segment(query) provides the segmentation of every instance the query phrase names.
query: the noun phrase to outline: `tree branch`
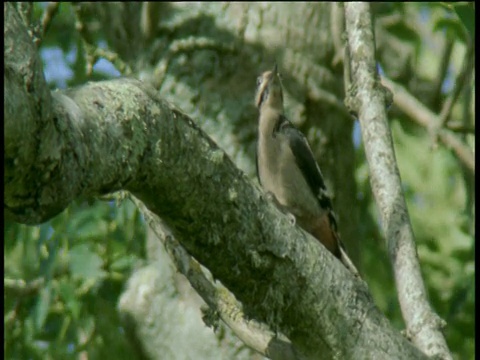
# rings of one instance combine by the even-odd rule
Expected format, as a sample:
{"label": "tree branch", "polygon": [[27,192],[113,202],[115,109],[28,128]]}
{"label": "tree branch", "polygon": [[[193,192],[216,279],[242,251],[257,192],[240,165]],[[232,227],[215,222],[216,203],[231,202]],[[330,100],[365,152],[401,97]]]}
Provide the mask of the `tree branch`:
{"label": "tree branch", "polygon": [[21,279],[16,279],[4,278],[4,289],[5,293],[11,292],[17,297],[27,296],[36,293],[43,287],[45,283],[45,279],[41,277],[27,282]]}
{"label": "tree branch", "polygon": [[60,4],[59,2],[49,2],[46,7],[43,14],[42,15],[41,23],[42,31],[42,36],[45,36],[50,27],[52,21],[55,16],[58,12],[58,11]]}
{"label": "tree branch", "polygon": [[[212,272],[241,302],[245,315],[285,334],[303,357],[315,359],[395,358],[424,359],[424,355],[397,332],[374,305],[365,283],[355,278],[324,248],[312,237],[291,223],[246,177],[216,145],[189,117],[159,97],[153,88],[136,80],[122,79],[87,84],[81,87],[51,94],[46,87],[28,87],[20,73],[25,70],[21,59],[35,59],[35,48],[12,44],[26,28],[13,26],[21,22],[11,4],[6,4],[5,45],[6,93],[18,96],[5,95],[5,212],[17,221],[31,224],[45,221],[64,209],[72,199],[82,196],[95,196],[121,189],[129,190],[165,223],[187,251]],[[28,73],[43,75],[37,62],[29,63]]]}
{"label": "tree branch", "polygon": [[[392,81],[386,77],[382,77],[382,83],[392,91],[395,95],[395,105],[406,114],[414,121],[430,131],[439,123],[438,117],[413,96],[402,86]],[[457,137],[449,130],[443,128],[438,131],[439,140],[449,148],[451,148],[458,158],[469,171],[472,177],[475,175],[475,160],[472,151]]]}
{"label": "tree branch", "polygon": [[438,129],[443,127],[448,122],[449,118],[452,108],[461,92],[464,87],[469,84],[474,65],[474,55],[475,43],[474,39],[470,39],[464,59],[463,65],[460,73],[456,79],[454,88],[450,96],[448,97],[443,106],[439,116],[439,120],[437,124]]}
{"label": "tree branch", "polygon": [[432,104],[435,109],[439,108],[441,100],[442,87],[444,83],[450,63],[451,54],[454,46],[454,42],[451,38],[447,38],[443,48],[443,52],[440,57],[440,62],[437,77],[436,75],[435,81],[433,87],[433,97]]}
{"label": "tree branch", "polygon": [[198,263],[192,258],[175,238],[166,225],[154,214],[145,207],[142,202],[132,196],[132,200],[143,213],[147,222],[157,237],[161,240],[178,271],[185,276],[193,287],[213,312],[217,314],[244,343],[259,353],[272,359],[280,359],[284,360],[295,359],[303,358],[284,335],[271,331],[265,324],[259,323],[252,319],[248,320],[240,306],[232,294],[225,288],[216,286],[204,273]]}
{"label": "tree branch", "polygon": [[416,345],[428,355],[439,355],[445,359],[452,359],[441,330],[442,321],[431,309],[421,275],[414,238],[402,189],[400,176],[396,162],[390,130],[387,121],[385,92],[380,83],[376,69],[374,37],[370,11],[368,3],[345,3],[346,27],[351,60],[352,85],[348,91],[346,102],[360,120],[362,136],[370,172],[371,185],[379,209],[388,247],[388,251],[393,265],[399,300],[408,333]]}

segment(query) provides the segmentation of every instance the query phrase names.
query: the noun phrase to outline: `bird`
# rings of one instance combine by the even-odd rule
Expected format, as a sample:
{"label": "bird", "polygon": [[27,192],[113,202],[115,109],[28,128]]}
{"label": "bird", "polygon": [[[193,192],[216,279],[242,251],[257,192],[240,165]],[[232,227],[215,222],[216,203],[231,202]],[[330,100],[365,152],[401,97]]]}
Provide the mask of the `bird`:
{"label": "bird", "polygon": [[355,275],[358,276],[358,271],[347,255],[339,234],[336,217],[324,178],[305,136],[287,118],[284,113],[284,103],[282,85],[276,62],[273,70],[264,72],[257,79],[257,87],[255,102],[259,112],[256,163],[257,174],[260,185],[282,211],[294,216],[295,221],[299,226],[312,235],[320,242]]}

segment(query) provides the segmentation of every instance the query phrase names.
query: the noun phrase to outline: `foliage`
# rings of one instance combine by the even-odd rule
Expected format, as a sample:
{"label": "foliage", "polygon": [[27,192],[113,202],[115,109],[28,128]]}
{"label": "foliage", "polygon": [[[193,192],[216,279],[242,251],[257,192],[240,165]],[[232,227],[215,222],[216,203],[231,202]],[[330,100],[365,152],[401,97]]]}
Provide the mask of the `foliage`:
{"label": "foliage", "polygon": [[[5,241],[4,352],[6,358],[25,359],[58,359],[77,358],[82,351],[88,352],[89,358],[134,358],[135,350],[130,347],[116,311],[118,298],[129,274],[144,258],[145,225],[137,209],[130,203],[77,201],[55,219],[38,226],[27,226],[6,222],[4,230]],[[475,348],[474,335],[475,276],[474,263],[474,204],[472,187],[454,155],[440,145],[434,149],[431,134],[415,125],[402,115],[392,112],[392,128],[397,158],[418,248],[419,257],[433,308],[448,323],[445,331],[450,348],[458,359],[473,358]],[[406,78],[398,76],[398,80],[414,94],[421,94],[419,83],[413,79],[422,79],[428,89],[434,88],[440,56],[447,39],[452,40],[455,47],[447,74],[441,79],[444,86],[438,100],[443,102],[449,94],[460,70],[466,45],[474,36],[474,4],[464,3],[384,3],[373,6],[378,20],[394,15],[395,21],[386,23],[382,29],[412,50]],[[385,244],[368,178],[368,169],[361,146],[357,153],[357,169],[358,199],[363,208],[360,230],[363,273],[377,304],[399,330],[404,328]],[[109,76],[94,68],[92,77],[87,77],[85,70],[84,46],[75,28],[74,5],[62,4],[40,49],[59,47],[64,62],[70,66],[71,77],[65,84],[69,86]],[[380,51],[379,61],[388,76],[403,66],[389,61]],[[474,110],[474,104],[468,104],[466,97],[461,96],[452,112],[454,120],[462,117],[464,104]],[[37,19],[42,15],[43,6],[35,5]],[[90,41],[103,42],[100,28],[96,38]],[[468,134],[466,142],[473,146],[474,138]],[[434,97],[417,96],[424,102]],[[437,110],[438,104],[426,104]]]}
{"label": "foliage", "polygon": [[[445,332],[449,346],[459,359],[471,358],[475,348],[474,332],[475,278],[474,245],[473,236],[469,232],[468,217],[463,210],[465,203],[465,193],[462,175],[452,154],[446,149],[429,150],[430,138],[426,132],[422,134],[410,134],[404,131],[398,121],[393,121],[392,126],[398,163],[401,174],[408,207],[418,246],[418,253],[432,306],[447,323]],[[366,224],[362,230],[365,247],[370,249],[363,254],[364,274],[377,304],[400,330],[404,328],[395,290],[395,285],[382,234],[378,233],[371,219],[377,219],[374,206],[370,203],[371,199],[366,163],[358,169],[357,175],[361,188],[365,193],[360,200],[369,211],[363,215]]]}
{"label": "foliage", "polygon": [[474,246],[472,234],[469,233],[468,218],[463,211],[466,201],[466,195],[462,175],[454,158],[448,150],[441,148],[429,150],[430,138],[426,133],[422,135],[412,135],[403,131],[395,121],[392,125],[398,151],[398,161],[407,195],[407,201],[418,246],[418,252],[433,308],[447,321],[446,335],[453,348],[456,338],[460,358],[468,358],[474,349],[474,317],[467,314],[473,314],[474,304]]}
{"label": "foliage", "polygon": [[83,351],[88,351],[89,357],[98,358],[106,355],[110,358],[131,358],[132,353],[121,327],[116,309],[116,303],[130,272],[144,255],[144,223],[138,211],[132,203],[96,202],[90,204],[84,201],[74,203],[60,215],[50,221],[34,227],[9,223],[5,224],[5,319],[4,326],[5,332],[4,349],[6,358],[42,359],[75,358]]}

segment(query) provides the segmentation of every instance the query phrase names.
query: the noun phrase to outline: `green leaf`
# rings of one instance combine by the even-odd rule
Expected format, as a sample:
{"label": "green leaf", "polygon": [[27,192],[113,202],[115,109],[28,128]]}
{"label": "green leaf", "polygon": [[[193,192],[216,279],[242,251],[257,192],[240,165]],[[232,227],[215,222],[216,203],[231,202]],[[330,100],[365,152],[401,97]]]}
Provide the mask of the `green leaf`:
{"label": "green leaf", "polygon": [[473,3],[467,3],[462,2],[453,4],[453,8],[464,26],[469,34],[470,38],[473,38],[475,33],[475,9]]}
{"label": "green leaf", "polygon": [[34,311],[34,321],[35,329],[38,330],[42,329],[45,323],[48,314],[51,301],[51,286],[48,285],[40,290],[39,295],[37,298],[37,302]]}
{"label": "green leaf", "polygon": [[134,255],[126,255],[128,256],[123,256],[116,260],[111,264],[110,269],[114,271],[122,271],[127,270],[133,267],[134,264],[138,261],[138,257]]}
{"label": "green leaf", "polygon": [[444,17],[439,19],[435,22],[433,30],[434,32],[441,31],[446,31],[446,36],[454,40],[457,39],[465,43],[466,43],[467,39],[467,33],[465,28],[459,19],[453,18]]}
{"label": "green leaf", "polygon": [[105,277],[105,273],[102,269],[103,263],[102,259],[94,252],[92,252],[87,244],[81,244],[73,247],[70,251],[70,270],[73,278],[78,278],[84,280],[99,280],[104,277]]}
{"label": "green leaf", "polygon": [[420,36],[419,36],[417,31],[402,20],[394,23],[385,28],[400,39],[416,44],[420,42]]}
{"label": "green leaf", "polygon": [[75,293],[75,289],[71,282],[63,281],[58,285],[58,291],[61,298],[64,302],[66,307],[71,313],[74,320],[78,320],[80,314],[81,304],[78,299]]}

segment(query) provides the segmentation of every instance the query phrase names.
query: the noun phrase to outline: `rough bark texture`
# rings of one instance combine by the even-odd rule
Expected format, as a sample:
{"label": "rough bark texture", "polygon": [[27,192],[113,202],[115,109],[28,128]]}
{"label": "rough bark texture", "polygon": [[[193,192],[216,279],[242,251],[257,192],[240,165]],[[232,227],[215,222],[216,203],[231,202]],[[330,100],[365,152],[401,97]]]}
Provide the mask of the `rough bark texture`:
{"label": "rough bark texture", "polygon": [[[5,46],[6,94],[16,94],[18,98],[7,97],[9,110],[5,112],[5,211],[19,222],[38,223],[50,218],[67,206],[73,198],[84,195],[96,195],[121,189],[129,190],[165,221],[185,248],[231,290],[244,305],[246,314],[284,332],[305,357],[316,359],[400,358],[421,359],[425,357],[393,328],[373,304],[365,283],[352,277],[319,243],[288,221],[215,143],[185,114],[160,98],[153,88],[135,80],[123,79],[94,83],[51,95],[44,85],[29,87],[21,73],[42,74],[35,60],[21,68],[14,65],[24,57],[35,59],[35,50],[12,42],[27,42],[15,10],[6,4]],[[290,117],[311,122],[322,107],[318,104],[309,106],[309,91],[301,90],[308,84],[335,88],[335,75],[316,64],[330,57],[327,32],[318,31],[319,21],[327,22],[326,5],[291,5],[278,8],[263,4],[232,4],[223,9],[209,4],[197,18],[200,30],[207,32],[220,30],[222,21],[239,20],[237,5],[243,12],[237,31],[244,35],[235,45],[241,56],[227,59],[219,72],[194,71],[196,62],[206,55],[202,50],[190,58],[185,54],[174,60],[170,71],[161,84],[168,99],[177,88],[181,97],[192,100],[183,110],[190,110],[206,129],[221,127],[223,121],[231,119],[236,135],[245,136],[247,123],[255,127],[255,115],[247,101],[253,91],[255,76],[260,63],[270,66],[273,59],[263,60],[269,57],[280,57],[286,70],[286,89],[292,91]],[[323,123],[337,130],[331,133],[347,137],[338,118],[326,111]],[[352,199],[344,200],[349,206],[341,206],[342,192],[337,191],[337,208],[352,209]],[[295,31],[302,23],[308,36],[300,43]],[[342,158],[353,149],[332,154],[336,169]],[[354,188],[353,174],[338,186]],[[230,39],[237,35],[230,29],[222,34]],[[216,14],[219,23],[214,26],[210,11]],[[269,44],[260,50],[253,40]],[[251,56],[263,52],[267,54],[262,60]],[[216,114],[209,123],[203,113]],[[291,78],[306,79],[301,83],[289,82]],[[15,124],[21,121],[24,137]],[[23,146],[14,146],[19,138]],[[34,136],[40,128],[42,136]],[[223,41],[217,33],[216,41]]]}
{"label": "rough bark texture", "polygon": [[[394,358],[396,353],[410,353],[410,358],[422,358],[419,352],[394,330],[374,306],[364,283],[351,277],[335,259],[312,238],[291,224],[287,218],[277,210],[213,142],[184,114],[158,99],[153,91],[139,82],[125,79],[87,85],[77,90],[68,92],[71,100],[80,106],[66,108],[82,111],[85,121],[97,124],[97,137],[109,128],[107,145],[111,148],[126,148],[139,156],[128,156],[107,178],[104,174],[90,174],[91,183],[96,185],[89,193],[102,192],[112,186],[111,178],[122,178],[126,169],[136,169],[131,178],[125,180],[124,186],[138,197],[165,221],[191,254],[212,271],[213,275],[228,287],[244,305],[247,314],[283,331],[307,357],[316,358],[320,354],[333,359],[338,353],[343,358],[352,358],[362,353],[369,357]],[[122,112],[117,122],[112,115],[113,109],[102,116],[91,112],[111,105],[118,108],[118,103],[110,101],[91,107],[86,104],[96,104],[100,94],[109,94],[118,99],[127,94],[137,100],[124,103]],[[131,124],[127,129],[145,128],[143,132],[138,130],[128,133],[120,124]],[[137,103],[136,112],[130,105]]]}

